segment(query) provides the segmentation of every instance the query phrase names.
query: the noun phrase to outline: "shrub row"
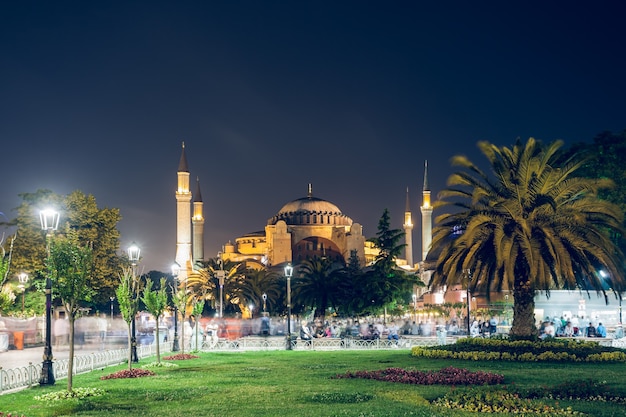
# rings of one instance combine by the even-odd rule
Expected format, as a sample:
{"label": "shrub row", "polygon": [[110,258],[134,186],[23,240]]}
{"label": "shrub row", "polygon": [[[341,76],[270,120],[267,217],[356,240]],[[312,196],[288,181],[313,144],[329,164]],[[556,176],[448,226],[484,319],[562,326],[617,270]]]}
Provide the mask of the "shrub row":
{"label": "shrub row", "polygon": [[463,338],[458,340],[455,344],[429,347],[412,347],[412,355],[417,357],[440,358],[449,358],[471,360],[542,361],[567,362],[626,362],[626,352],[622,349],[603,346],[593,342],[554,339],[546,341],[513,341],[502,339]]}

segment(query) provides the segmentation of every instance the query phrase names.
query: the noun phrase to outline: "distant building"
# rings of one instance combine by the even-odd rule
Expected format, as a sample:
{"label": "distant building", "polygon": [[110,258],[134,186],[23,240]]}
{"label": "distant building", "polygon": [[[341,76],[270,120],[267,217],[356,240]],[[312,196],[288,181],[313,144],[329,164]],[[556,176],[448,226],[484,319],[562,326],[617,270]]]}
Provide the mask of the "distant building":
{"label": "distant building", "polygon": [[[290,262],[296,264],[308,258],[319,257],[326,257],[347,262],[354,252],[363,267],[374,260],[378,252],[363,234],[363,227],[341,211],[334,203],[314,196],[310,183],[306,196],[289,202],[268,220],[263,230],[245,234],[223,245],[222,259],[237,262],[245,262],[248,267],[257,269],[282,265]],[[183,142],[177,176],[178,184],[175,194],[177,205],[176,263],[181,267],[181,279],[187,276],[196,263],[204,260],[204,228],[203,205],[198,178],[196,191],[193,195],[190,189],[190,176]],[[413,264],[412,223],[407,190],[407,202],[404,227],[407,246],[406,259],[397,259],[398,265],[410,271],[416,271],[416,264]],[[430,192],[427,188],[427,180],[425,171],[423,203],[422,210],[422,229],[431,234],[431,219]],[[430,245],[431,236],[422,239],[423,244]]]}

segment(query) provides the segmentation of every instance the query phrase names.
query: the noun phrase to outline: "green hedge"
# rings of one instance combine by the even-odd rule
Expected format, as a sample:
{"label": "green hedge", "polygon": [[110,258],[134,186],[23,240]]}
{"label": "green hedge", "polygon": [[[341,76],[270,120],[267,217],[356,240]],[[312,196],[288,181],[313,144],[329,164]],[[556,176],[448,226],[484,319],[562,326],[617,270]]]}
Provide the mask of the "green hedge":
{"label": "green hedge", "polygon": [[434,358],[450,358],[480,361],[491,360],[526,361],[581,362],[626,362],[626,351],[617,348],[602,346],[595,342],[580,341],[573,339],[551,339],[543,341],[512,341],[504,339],[463,338],[458,340],[455,344],[430,347],[412,347],[412,356]]}

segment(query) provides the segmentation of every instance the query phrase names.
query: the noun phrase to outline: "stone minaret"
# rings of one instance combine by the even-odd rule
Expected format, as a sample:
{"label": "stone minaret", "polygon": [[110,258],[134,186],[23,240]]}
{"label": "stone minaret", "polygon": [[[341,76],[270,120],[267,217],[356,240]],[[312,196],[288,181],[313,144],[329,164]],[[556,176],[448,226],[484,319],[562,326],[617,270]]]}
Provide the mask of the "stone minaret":
{"label": "stone minaret", "polygon": [[181,282],[186,279],[192,266],[192,255],[191,206],[192,194],[190,191],[189,179],[190,175],[187,164],[184,142],[182,144],[182,151],[178,168],[177,177],[177,189],[175,193],[177,208],[177,224],[176,235],[177,237],[175,262],[180,266],[179,279]]}
{"label": "stone minaret", "polygon": [[414,226],[412,220],[412,216],[410,208],[409,190],[407,186],[406,197],[405,214],[405,218],[403,226],[405,233],[405,255],[408,267],[414,268],[413,258],[412,231]]}
{"label": "stone minaret", "polygon": [[432,216],[431,195],[430,197],[431,192],[428,184],[427,161],[425,161],[424,182],[423,186],[422,205],[420,208],[422,216],[422,257],[421,261],[424,262],[430,248],[432,240]]}
{"label": "stone minaret", "polygon": [[197,186],[193,201],[193,214],[192,218],[193,234],[192,248],[193,252],[193,263],[204,261],[204,227],[203,206],[202,195],[201,197],[199,177],[197,180]]}

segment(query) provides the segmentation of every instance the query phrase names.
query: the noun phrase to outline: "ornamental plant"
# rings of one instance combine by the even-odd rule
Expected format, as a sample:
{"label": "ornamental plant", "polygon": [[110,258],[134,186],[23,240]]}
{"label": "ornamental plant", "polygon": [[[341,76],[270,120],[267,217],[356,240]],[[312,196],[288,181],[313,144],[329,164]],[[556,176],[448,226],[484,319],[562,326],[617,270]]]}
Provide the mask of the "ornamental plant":
{"label": "ornamental plant", "polygon": [[389,368],[382,370],[349,372],[334,376],[338,379],[345,378],[354,378],[371,379],[390,382],[395,382],[407,384],[426,385],[491,385],[503,383],[504,379],[503,375],[488,372],[478,371],[473,372],[468,370],[453,367],[449,367],[436,371],[429,371],[407,370],[400,368]]}

